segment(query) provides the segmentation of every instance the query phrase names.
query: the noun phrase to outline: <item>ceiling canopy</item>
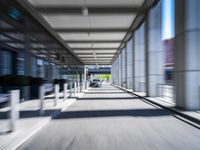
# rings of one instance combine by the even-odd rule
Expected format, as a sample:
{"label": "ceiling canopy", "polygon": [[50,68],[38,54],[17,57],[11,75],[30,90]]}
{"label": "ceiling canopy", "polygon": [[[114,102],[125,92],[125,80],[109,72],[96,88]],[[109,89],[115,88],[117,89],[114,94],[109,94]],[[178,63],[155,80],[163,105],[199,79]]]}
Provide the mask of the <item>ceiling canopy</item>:
{"label": "ceiling canopy", "polygon": [[[111,64],[113,60],[119,52],[124,46],[126,37],[129,32],[133,29],[134,22],[141,11],[145,5],[146,0],[29,0],[29,1],[41,15],[60,36],[63,40],[80,59],[83,63],[87,65],[94,64]],[[152,1],[154,0],[147,0]]]}

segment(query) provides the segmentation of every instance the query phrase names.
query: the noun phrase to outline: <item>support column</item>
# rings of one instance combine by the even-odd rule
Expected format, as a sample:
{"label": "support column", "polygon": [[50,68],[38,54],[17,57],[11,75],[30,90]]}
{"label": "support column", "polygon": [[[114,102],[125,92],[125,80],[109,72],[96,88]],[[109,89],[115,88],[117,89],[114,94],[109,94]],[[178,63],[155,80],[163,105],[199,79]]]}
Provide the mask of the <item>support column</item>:
{"label": "support column", "polygon": [[144,92],[145,76],[144,70],[145,72],[144,63],[144,43],[145,45],[144,40],[144,24],[142,24],[139,29],[135,32],[134,37],[134,70],[135,68],[134,73],[134,85],[135,89],[133,89],[137,92]]}
{"label": "support column", "polygon": [[86,90],[87,88],[86,84],[87,80],[87,68],[88,67],[84,66],[84,83],[83,81],[84,85],[84,89]]}
{"label": "support column", "polygon": [[114,71],[115,73],[114,69],[115,71],[115,62],[114,62],[111,67],[111,76],[112,80],[111,80],[113,85],[114,83],[115,85],[115,76]]}
{"label": "support column", "polygon": [[125,59],[125,49],[123,49],[121,53],[121,67],[122,75],[122,79],[121,84],[122,82],[121,86],[123,87],[127,86],[125,85],[126,83],[125,84],[126,81],[126,76],[125,71],[126,73]]}
{"label": "support column", "polygon": [[47,71],[48,75],[48,79],[47,79],[50,83],[53,79],[52,70],[52,66],[49,60],[48,64],[47,69],[48,67]]}
{"label": "support column", "polygon": [[57,104],[59,100],[59,84],[55,84],[55,95],[54,102],[54,106],[57,106]]}
{"label": "support column", "polygon": [[118,62],[119,60],[119,66],[118,64],[119,68],[118,71],[119,69],[119,84],[117,85],[122,86],[122,73],[121,68],[122,70],[121,59],[121,54],[119,54],[118,59],[119,57]]}
{"label": "support column", "polygon": [[125,81],[126,83],[125,88],[127,88],[128,81],[127,76],[127,68],[128,70],[127,65],[127,46],[126,44],[125,51],[125,57],[124,62],[125,60]]}
{"label": "support column", "polygon": [[[25,35],[25,44],[24,42],[25,48],[24,63],[25,64],[24,67],[25,67],[24,70],[24,75],[29,76],[31,76],[31,59],[30,44],[31,36],[29,30],[28,24],[27,23],[26,31],[24,35]],[[30,88],[31,87],[27,86],[23,88],[23,98],[26,100],[30,99]]]}
{"label": "support column", "polygon": [[153,8],[149,11],[149,15],[148,17],[149,21],[148,26],[148,47],[149,45],[148,52],[148,66],[147,66],[149,70],[148,71],[148,79],[149,83],[148,88],[148,92],[149,96],[155,97],[157,94],[156,95],[157,84],[161,84],[164,83],[164,52],[162,46],[162,39],[161,20],[162,22],[161,15],[161,2],[157,2],[159,3]]}
{"label": "support column", "polygon": [[126,61],[127,65],[127,88],[129,89],[133,89],[133,38],[131,38],[129,42],[128,40],[127,47],[127,57]]}
{"label": "support column", "polygon": [[116,61],[116,84],[119,85],[119,58],[117,58]]}
{"label": "support column", "polygon": [[200,0],[176,0],[175,3],[175,44],[174,53],[175,69],[174,73],[175,79],[174,83],[175,87],[175,95],[176,105],[183,108],[191,110],[200,109],[200,60],[199,62],[200,54],[200,49],[199,51],[200,43],[199,41],[200,37],[200,25],[199,21],[200,7]]}
{"label": "support column", "polygon": [[148,54],[149,49],[148,36],[149,38],[148,29],[148,24],[149,26],[148,21],[148,15],[146,15],[146,18],[144,23],[145,27],[145,34],[144,32],[145,36],[144,38],[145,42],[144,40],[145,44],[145,90],[147,98],[149,95],[149,87],[148,89],[149,85],[149,80],[148,76],[149,72],[149,64],[148,66],[149,60],[149,54],[148,56],[149,52]]}

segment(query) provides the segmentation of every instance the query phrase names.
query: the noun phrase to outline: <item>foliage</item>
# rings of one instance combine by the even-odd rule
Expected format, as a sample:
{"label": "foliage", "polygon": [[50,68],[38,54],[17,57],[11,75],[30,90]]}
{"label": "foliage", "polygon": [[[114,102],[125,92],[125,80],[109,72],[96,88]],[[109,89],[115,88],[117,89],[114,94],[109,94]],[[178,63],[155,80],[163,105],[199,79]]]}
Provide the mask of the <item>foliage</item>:
{"label": "foliage", "polygon": [[102,79],[106,80],[110,80],[111,79],[111,75],[109,74],[100,74],[102,75],[98,75],[98,79],[100,80],[104,80]]}

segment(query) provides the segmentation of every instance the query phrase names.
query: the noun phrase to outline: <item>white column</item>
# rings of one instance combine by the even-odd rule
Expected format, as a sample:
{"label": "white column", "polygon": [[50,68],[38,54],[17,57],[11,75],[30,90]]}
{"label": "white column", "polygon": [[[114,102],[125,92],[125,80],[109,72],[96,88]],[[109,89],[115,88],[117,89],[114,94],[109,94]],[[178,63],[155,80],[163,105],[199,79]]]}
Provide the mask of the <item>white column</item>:
{"label": "white column", "polygon": [[135,31],[134,36],[134,90],[137,92],[142,92],[144,91],[144,87],[143,86],[145,83],[145,66],[144,61],[145,63],[144,54],[144,44],[145,46],[144,39],[144,24],[142,24],[139,29]]}
{"label": "white column", "polygon": [[63,92],[64,94],[64,100],[63,98],[64,102],[67,98],[68,85],[66,82],[64,85],[64,89],[63,87],[64,91]]}
{"label": "white column", "polygon": [[19,90],[13,90],[11,91],[10,92],[10,130],[11,132],[16,131],[17,127],[17,123],[19,118],[19,106],[20,94]]}
{"label": "white column", "polygon": [[39,107],[39,111],[40,115],[43,115],[44,111],[43,109],[44,105],[43,103],[44,103],[45,92],[45,88],[44,85],[41,85],[39,88],[39,104],[40,102]]}
{"label": "white column", "polygon": [[87,68],[88,67],[84,66],[84,79],[83,83],[85,84],[84,87],[85,85],[84,89],[87,89],[87,87],[85,83],[86,83],[87,79]]}
{"label": "white column", "polygon": [[57,105],[59,98],[59,84],[56,84],[55,87],[55,93],[54,106],[58,106]]}
{"label": "white column", "polygon": [[119,85],[119,55],[118,58],[116,60],[116,73],[115,71],[116,75],[116,85],[120,86]]}
{"label": "white column", "polygon": [[129,42],[128,40],[127,47],[127,60],[126,58],[127,64],[127,88],[129,89],[133,89],[133,64],[134,66],[133,57],[133,38],[131,38]]}
{"label": "white column", "polygon": [[70,97],[72,97],[72,87],[73,83],[74,82],[70,81]]}
{"label": "white column", "polygon": [[122,58],[121,56],[123,55],[119,54],[118,59],[119,57],[118,62],[119,60],[119,66],[118,64],[119,69],[118,72],[119,70],[118,76],[119,74],[119,86],[122,86],[122,60],[121,62]]}
{"label": "white column", "polygon": [[148,18],[148,49],[149,47],[148,54],[149,57],[148,62],[148,75],[149,87],[148,85],[149,96],[155,97],[156,95],[157,84],[161,84],[164,83],[164,53],[162,43],[162,35],[161,24],[162,20],[161,13],[161,2],[158,2],[158,3],[155,7],[150,10]]}
{"label": "white column", "polygon": [[80,82],[78,80],[77,85],[77,94],[79,94],[80,90]]}
{"label": "white column", "polygon": [[77,89],[77,83],[78,82],[74,81],[74,97],[76,95]]}
{"label": "white column", "polygon": [[183,108],[187,109],[192,110],[200,109],[200,53],[200,25],[199,20],[200,8],[200,0],[176,0],[175,3],[176,8],[175,9],[175,14],[176,18],[175,23],[175,44],[174,53],[175,69],[174,73],[175,79],[174,83],[175,87],[175,95],[176,105]]}
{"label": "white column", "polygon": [[124,48],[121,53],[121,64],[122,78],[122,86],[125,87],[126,87],[126,65],[125,61],[126,57],[125,59],[126,48]]}

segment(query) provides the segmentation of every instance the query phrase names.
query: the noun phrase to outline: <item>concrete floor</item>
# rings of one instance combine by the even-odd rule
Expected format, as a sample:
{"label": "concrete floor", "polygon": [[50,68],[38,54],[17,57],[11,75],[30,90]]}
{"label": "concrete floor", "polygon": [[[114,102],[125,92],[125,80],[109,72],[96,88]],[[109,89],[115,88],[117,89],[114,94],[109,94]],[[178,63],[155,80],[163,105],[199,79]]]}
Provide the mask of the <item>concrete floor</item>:
{"label": "concrete floor", "polygon": [[25,149],[32,150],[200,150],[200,130],[172,116],[168,111],[158,108],[156,108],[120,90],[105,84],[102,88],[98,88],[89,90],[88,93],[78,100],[70,107],[55,118],[46,126],[19,148],[21,150]]}

